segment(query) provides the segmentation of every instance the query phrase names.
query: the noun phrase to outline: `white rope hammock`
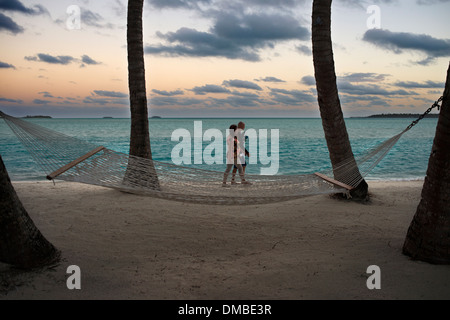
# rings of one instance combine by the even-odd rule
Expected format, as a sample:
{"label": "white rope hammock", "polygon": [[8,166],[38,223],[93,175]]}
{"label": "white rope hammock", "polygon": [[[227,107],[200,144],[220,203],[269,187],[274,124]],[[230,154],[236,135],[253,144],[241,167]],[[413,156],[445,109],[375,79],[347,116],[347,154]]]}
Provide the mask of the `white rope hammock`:
{"label": "white rope hammock", "polygon": [[[252,181],[252,185],[236,184],[229,188],[222,188],[223,172],[186,167],[132,156],[90,143],[5,114],[0,111],[0,115],[6,122],[46,174],[48,179],[58,179],[83,183],[118,189],[127,192],[181,201],[210,204],[250,204],[279,202],[312,195],[339,193],[346,193],[357,186],[363,179],[384,157],[405,132],[409,130],[410,126],[400,133],[369,150],[355,161],[353,158],[343,162],[326,172],[301,175],[276,175],[272,176],[254,175],[246,175],[246,180]],[[332,176],[339,177],[339,181],[333,180]]]}

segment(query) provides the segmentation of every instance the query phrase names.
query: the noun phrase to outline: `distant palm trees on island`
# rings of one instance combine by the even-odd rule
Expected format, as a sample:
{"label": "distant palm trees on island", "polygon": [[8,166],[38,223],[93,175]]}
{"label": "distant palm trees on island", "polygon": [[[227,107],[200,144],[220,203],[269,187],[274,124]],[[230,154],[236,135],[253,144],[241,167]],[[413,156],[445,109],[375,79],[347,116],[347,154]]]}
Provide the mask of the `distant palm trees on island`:
{"label": "distant palm trees on island", "polygon": [[53,117],[49,116],[39,115],[31,116],[33,115],[28,115],[22,118],[49,118],[49,119]]}
{"label": "distant palm trees on island", "polygon": [[[421,114],[411,113],[402,113],[394,114],[390,113],[386,114],[382,113],[384,114],[377,114],[368,116],[365,118],[417,118],[422,115]],[[425,117],[430,118],[438,118],[439,116],[439,114],[429,114]]]}

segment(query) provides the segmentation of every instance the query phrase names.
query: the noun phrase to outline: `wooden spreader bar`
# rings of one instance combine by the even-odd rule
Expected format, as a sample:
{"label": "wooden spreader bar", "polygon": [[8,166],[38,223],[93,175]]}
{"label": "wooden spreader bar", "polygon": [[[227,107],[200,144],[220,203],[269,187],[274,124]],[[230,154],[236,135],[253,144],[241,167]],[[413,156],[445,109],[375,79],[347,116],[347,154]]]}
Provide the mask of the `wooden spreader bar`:
{"label": "wooden spreader bar", "polygon": [[96,148],[82,156],[66,165],[49,174],[46,178],[49,180],[52,180],[63,173],[85,160],[99,152],[105,149],[105,147],[101,146]]}
{"label": "wooden spreader bar", "polygon": [[351,186],[336,180],[329,177],[323,174],[316,172],[315,175],[316,175],[322,179],[328,182],[337,186],[342,187],[350,191],[351,190],[354,188]]}

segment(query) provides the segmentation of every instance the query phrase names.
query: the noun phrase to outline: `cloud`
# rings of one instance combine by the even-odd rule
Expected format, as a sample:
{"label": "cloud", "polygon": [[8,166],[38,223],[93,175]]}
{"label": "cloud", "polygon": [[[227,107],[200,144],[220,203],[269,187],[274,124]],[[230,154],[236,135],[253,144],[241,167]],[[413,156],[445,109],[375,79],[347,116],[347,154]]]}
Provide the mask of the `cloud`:
{"label": "cloud", "polygon": [[24,28],[15,23],[12,19],[8,17],[1,13],[0,14],[0,31],[6,31],[11,33],[16,34],[20,33],[24,31]]}
{"label": "cloud", "polygon": [[226,87],[231,87],[247,89],[256,90],[261,91],[262,89],[260,86],[254,83],[249,81],[240,80],[234,79],[236,80],[231,80],[223,81],[223,85],[228,86]]}
{"label": "cloud", "polygon": [[400,0],[340,0],[338,3],[345,6],[350,7],[354,7],[358,8],[365,9],[370,5],[377,4],[398,4]]}
{"label": "cloud", "polygon": [[115,12],[115,14],[119,17],[126,17],[127,13],[127,7],[119,0],[115,0],[115,5],[112,7]]}
{"label": "cloud", "polygon": [[30,9],[25,7],[20,1],[16,0],[1,0],[0,3],[0,9],[10,11],[16,11],[24,13],[31,13],[34,12]]}
{"label": "cloud", "polygon": [[308,76],[310,75],[302,77],[301,82],[303,84],[310,86],[314,86],[316,85],[316,81],[314,76]]}
{"label": "cloud", "polygon": [[213,1],[209,0],[150,0],[149,3],[150,3],[152,7],[160,9],[169,8],[169,9],[180,8],[190,9],[194,8],[198,8],[198,3],[205,4],[209,4]]}
{"label": "cloud", "polygon": [[266,41],[275,41],[296,39],[299,40],[309,40],[309,31],[307,28],[300,26],[298,20],[293,17],[288,15],[275,13],[271,14],[263,13],[255,14],[239,15],[227,13],[219,13],[216,18],[215,24],[212,31],[219,36],[227,39],[231,39],[241,44],[245,44],[257,47],[264,47],[267,45]]}
{"label": "cloud", "polygon": [[268,76],[268,77],[257,79],[255,79],[255,81],[270,82],[285,82],[285,81],[275,77],[272,77]]}
{"label": "cloud", "polygon": [[18,103],[23,103],[23,100],[18,99],[14,99],[4,98],[0,97],[0,102]]}
{"label": "cloud", "polygon": [[[385,80],[390,74],[366,73],[347,73],[337,77],[338,82],[347,83],[358,82],[356,83],[363,82],[380,82]],[[316,84],[315,77],[310,75],[302,77],[300,83],[310,86],[314,86]]]}
{"label": "cloud", "polygon": [[348,73],[342,76],[339,76],[339,79],[350,82],[379,82],[383,81],[389,76],[391,75],[387,74],[367,73]]}
{"label": "cloud", "polygon": [[260,96],[258,94],[247,92],[242,92],[234,91],[230,93],[234,96],[255,99],[259,99]]}
{"label": "cloud", "polygon": [[449,3],[450,1],[450,0],[416,0],[416,3],[419,5],[433,5],[439,3]]}
{"label": "cloud", "polygon": [[43,95],[43,97],[49,98],[53,98],[54,96],[50,93],[46,91],[41,92],[37,93]]}
{"label": "cloud", "polygon": [[91,96],[85,97],[82,102],[85,104],[95,104],[103,106],[104,105],[129,105],[128,94],[123,93],[115,91],[98,90],[94,90]]}
{"label": "cloud", "polygon": [[197,86],[190,90],[196,94],[197,95],[204,95],[208,93],[230,93],[230,90],[226,89],[221,86],[208,84],[200,87]]}
{"label": "cloud", "polygon": [[312,56],[312,49],[309,47],[305,45],[300,45],[296,47],[296,50],[301,53],[307,56]]}
{"label": "cloud", "polygon": [[185,93],[181,90],[177,90],[168,92],[168,91],[153,89],[152,88],[152,92],[159,95],[166,96],[170,97],[171,96],[182,95]]}
{"label": "cloud", "polygon": [[107,99],[111,97],[108,96],[104,96],[107,98],[97,98],[90,96],[83,98],[83,103],[88,104],[108,105],[114,104],[125,105],[129,105],[129,100],[127,99],[122,98],[118,99],[117,97],[112,97],[114,99]]}
{"label": "cloud", "polygon": [[101,64],[101,63],[94,60],[87,55],[83,55],[81,58],[81,61],[86,64],[90,65],[94,65]]}
{"label": "cloud", "polygon": [[234,107],[252,107],[264,105],[276,105],[277,103],[267,99],[262,98],[259,94],[252,93],[246,92],[233,92],[231,96],[226,99],[225,99],[227,103]]}
{"label": "cloud", "polygon": [[400,90],[394,90],[390,91],[381,87],[378,85],[355,85],[347,81],[340,80],[339,79],[337,83],[339,92],[355,95],[365,95],[384,96],[401,95],[405,96],[410,95],[416,95],[418,94],[410,91]]}
{"label": "cloud", "polygon": [[36,5],[31,8],[25,7],[20,1],[16,0],[1,0],[0,3],[0,10],[9,11],[13,11],[22,13],[27,14],[38,15],[36,14],[48,13],[48,10],[44,8],[44,7],[40,5]]}
{"label": "cloud", "polygon": [[66,65],[70,63],[75,60],[73,57],[69,56],[54,56],[47,54],[39,53],[35,56],[26,56],[25,59],[29,61],[35,61],[44,62],[52,64],[59,64]]}
{"label": "cloud", "polygon": [[423,60],[416,62],[422,65],[427,65],[437,58],[442,57],[450,57],[450,39],[438,39],[429,35],[400,32],[392,32],[388,30],[380,29],[372,29],[365,32],[363,40],[383,49],[399,54],[406,50],[411,51],[418,51],[426,54],[428,56]]}
{"label": "cloud", "polygon": [[35,99],[33,101],[34,104],[42,105],[46,105],[50,103],[51,102],[47,100]]}
{"label": "cloud", "polygon": [[299,4],[299,2],[303,2],[305,1],[291,0],[246,0],[246,3],[254,5],[263,6],[269,6],[277,8],[284,7],[292,8]]}
{"label": "cloud", "polygon": [[51,55],[49,54],[39,53],[34,56],[24,56],[25,60],[30,61],[43,62],[51,64],[67,65],[73,62],[77,62],[81,63],[80,67],[84,67],[87,65],[97,65],[102,63],[97,61],[96,61],[91,58],[87,55],[83,55],[80,60],[71,56],[62,55],[58,56]]}
{"label": "cloud", "polygon": [[[382,101],[377,101],[382,97],[384,98],[392,96],[414,96],[419,94],[401,89],[399,90],[389,90],[387,86],[382,86],[377,84],[373,84],[373,82],[383,82],[390,74],[366,73],[347,73],[342,76],[338,76],[337,81],[338,90],[342,98],[342,102],[356,102],[366,100],[373,102],[372,104],[382,105]],[[428,80],[426,84],[421,84],[415,82],[398,82],[394,85],[398,87],[409,88],[418,88],[423,85],[424,89],[425,85],[429,85],[426,88],[435,88],[436,83]],[[308,75],[301,78],[301,83],[310,86],[315,86],[315,77]],[[369,83],[364,85],[359,83]]]}
{"label": "cloud", "polygon": [[[226,1],[208,0],[150,0],[149,3],[153,8],[162,9],[194,9],[200,11],[204,10],[212,6],[218,7],[221,10],[232,7],[240,6],[242,1],[224,0]],[[246,0],[246,5],[250,5],[254,7],[270,7],[278,9],[283,8],[293,8],[300,4],[305,2],[305,0]]]}
{"label": "cloud", "polygon": [[445,84],[442,82],[436,82],[428,80],[428,81],[422,83],[410,81],[402,82],[404,81],[399,81],[394,84],[396,86],[404,88],[444,88]]}
{"label": "cloud", "polygon": [[3,62],[0,61],[0,69],[5,68],[7,69],[8,68],[16,69],[15,66],[12,65],[7,63]]}
{"label": "cloud", "polygon": [[317,101],[316,97],[312,95],[309,91],[294,90],[290,90],[280,89],[271,88],[269,93],[273,98],[273,100],[279,103],[287,105],[300,105],[305,102],[315,102]]}
{"label": "cloud", "polygon": [[[102,29],[112,29],[116,26],[114,24],[109,22],[101,15],[88,9],[84,8],[80,8],[80,20],[83,27],[86,26]],[[120,2],[116,1],[116,5],[113,5],[112,9],[115,11],[117,15],[123,14],[123,9],[117,5]],[[60,25],[66,26],[66,22],[62,19],[58,19],[54,22]]]}
{"label": "cloud", "polygon": [[[44,7],[40,5],[36,5],[31,8],[25,7],[20,1],[16,0],[0,0],[0,10],[6,11],[17,12],[32,15],[49,14],[48,10]],[[17,34],[23,32],[24,28],[18,24],[9,17],[0,12],[0,31],[4,31],[9,32],[13,34]]]}
{"label": "cloud", "polygon": [[96,90],[94,90],[94,93],[98,96],[114,98],[124,98],[128,97],[128,94],[123,93],[114,91]]}
{"label": "cloud", "polygon": [[[357,96],[353,95],[343,94],[340,97],[341,103],[346,104],[357,103],[358,108],[359,107],[369,107],[373,105],[384,106],[390,106],[390,100],[385,97],[374,96],[370,95]],[[369,102],[369,104],[365,105],[362,104],[362,102]]]}
{"label": "cloud", "polygon": [[241,59],[249,61],[257,61],[260,59],[258,54],[250,50],[249,48],[241,47],[232,41],[228,39],[221,38],[214,34],[206,32],[201,32],[194,29],[186,28],[182,28],[177,31],[164,34],[158,32],[157,36],[169,42],[169,45],[149,45],[145,47],[145,54],[155,54],[167,56],[208,57],[224,57],[230,59]]}
{"label": "cloud", "polygon": [[167,42],[166,44],[150,45],[146,46],[145,51],[148,54],[160,54],[168,56],[215,57],[222,57],[230,59],[240,59],[248,61],[261,61],[260,50],[266,48],[273,48],[277,42],[291,40],[309,40],[309,30],[299,24],[299,20],[286,14],[274,13],[259,13],[245,14],[234,12],[224,12],[220,11],[212,14],[214,20],[213,25],[208,32],[200,31],[190,28],[181,28],[174,32],[163,33],[157,32],[157,36]]}
{"label": "cloud", "polygon": [[233,95],[228,97],[224,99],[217,99],[215,98],[211,99],[213,107],[214,106],[218,106],[229,105],[236,108],[243,107],[256,107],[260,105],[260,102],[259,102],[257,97],[245,97],[237,95]]}
{"label": "cloud", "polygon": [[94,104],[105,105],[110,103],[110,100],[108,99],[101,99],[95,98],[88,96],[83,101],[83,103],[88,104]]}
{"label": "cloud", "polygon": [[185,106],[200,105],[205,104],[205,100],[198,99],[192,98],[178,98],[170,96],[155,96],[157,97],[152,97],[149,99],[152,106]]}
{"label": "cloud", "polygon": [[81,14],[80,18],[84,26],[85,25],[90,26],[98,28],[106,28],[111,29],[115,26],[113,24],[105,22],[105,19],[99,14],[87,9],[83,8],[81,10]]}

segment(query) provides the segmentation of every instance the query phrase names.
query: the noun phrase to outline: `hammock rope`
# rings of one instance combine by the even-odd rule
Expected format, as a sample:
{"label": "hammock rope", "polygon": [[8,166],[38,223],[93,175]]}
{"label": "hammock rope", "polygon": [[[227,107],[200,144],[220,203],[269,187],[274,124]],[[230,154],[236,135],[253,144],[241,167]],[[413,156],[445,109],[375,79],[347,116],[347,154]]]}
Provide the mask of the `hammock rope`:
{"label": "hammock rope", "polygon": [[[7,115],[0,111],[0,115],[5,121],[49,179],[58,179],[112,188],[127,192],[180,201],[209,204],[263,204],[290,200],[312,195],[339,193],[348,193],[350,189],[355,188],[386,155],[399,139],[438,104],[443,99],[441,98],[423,115],[400,133],[367,151],[359,157],[346,160],[329,170],[314,174],[280,175],[267,176],[261,175],[246,175],[246,179],[252,182],[252,186],[238,184],[228,188],[222,188],[223,172],[181,166],[133,156],[90,143],[15,117]],[[339,182],[329,177],[340,177]],[[159,187],[155,188],[156,179]]]}

